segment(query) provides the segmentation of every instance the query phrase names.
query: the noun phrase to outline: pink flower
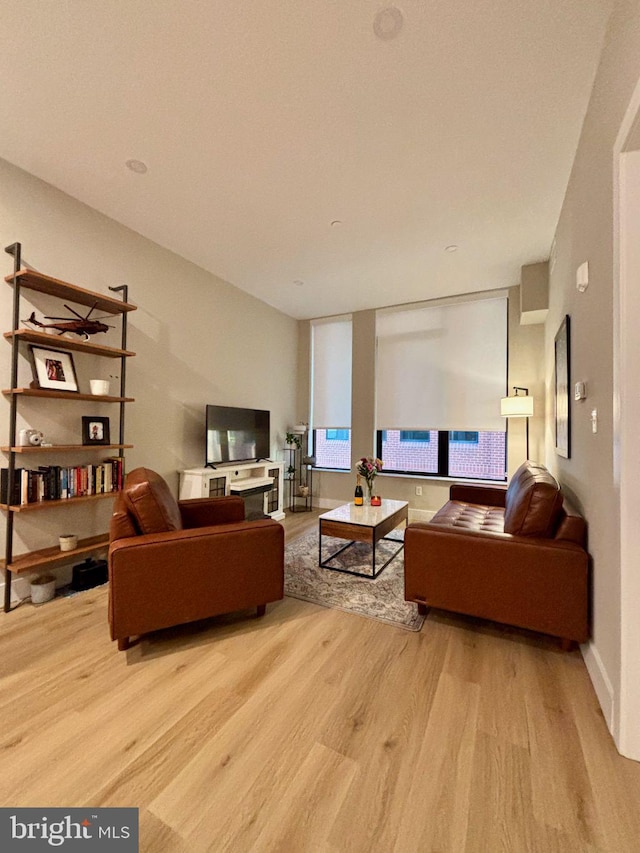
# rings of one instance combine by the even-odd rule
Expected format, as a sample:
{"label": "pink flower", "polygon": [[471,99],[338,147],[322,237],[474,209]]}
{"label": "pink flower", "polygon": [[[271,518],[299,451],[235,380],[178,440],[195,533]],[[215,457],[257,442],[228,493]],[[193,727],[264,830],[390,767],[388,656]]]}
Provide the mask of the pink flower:
{"label": "pink flower", "polygon": [[364,477],[367,482],[370,486],[377,475],[382,470],[383,464],[381,460],[373,457],[361,457],[356,464],[356,470],[360,475]]}

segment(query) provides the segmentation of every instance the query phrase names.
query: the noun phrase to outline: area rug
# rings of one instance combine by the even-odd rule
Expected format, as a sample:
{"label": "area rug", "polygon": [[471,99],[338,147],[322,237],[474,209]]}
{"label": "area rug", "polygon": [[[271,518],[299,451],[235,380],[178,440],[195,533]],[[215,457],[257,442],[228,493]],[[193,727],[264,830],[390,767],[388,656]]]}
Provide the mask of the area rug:
{"label": "area rug", "polygon": [[[339,609],[382,621],[412,631],[420,631],[426,617],[418,614],[417,605],[404,601],[404,566],[402,549],[375,580],[318,567],[318,532],[314,531],[306,534],[288,544],[285,551],[285,594],[289,596],[331,608]],[[365,543],[354,543],[331,563],[353,571],[371,571],[371,546]],[[398,547],[397,542],[380,541],[376,549],[376,564],[381,566]],[[323,536],[323,561],[345,544],[345,540]],[[390,536],[401,540],[404,531],[394,531]]]}

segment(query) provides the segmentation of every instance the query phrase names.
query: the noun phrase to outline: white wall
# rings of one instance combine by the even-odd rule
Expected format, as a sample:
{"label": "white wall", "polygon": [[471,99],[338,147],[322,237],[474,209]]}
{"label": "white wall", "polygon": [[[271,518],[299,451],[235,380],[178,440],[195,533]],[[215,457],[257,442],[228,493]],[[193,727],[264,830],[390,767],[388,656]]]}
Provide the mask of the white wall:
{"label": "white wall", "polygon": [[[593,639],[585,651],[585,658],[609,727],[617,737],[615,722],[621,687],[621,607],[619,513],[613,463],[613,344],[613,145],[640,75],[640,4],[635,0],[617,2],[609,24],[601,59],[556,234],[556,262],[551,272],[550,309],[545,331],[546,371],[548,389],[547,462],[587,517],[589,528],[589,550],[593,559]],[[569,460],[556,456],[553,447],[553,339],[565,313],[571,316],[571,381],[586,380],[589,394],[587,401],[572,404],[572,454]],[[576,268],[584,261],[589,261],[590,285],[583,295],[575,287]],[[598,433],[592,434],[590,414],[595,407],[598,412]]]}
{"label": "white wall", "polygon": [[[127,393],[137,401],[127,406],[126,440],[136,446],[127,453],[127,468],[145,465],[164,475],[177,495],[178,469],[204,464],[204,407],[207,402],[270,409],[272,417],[272,451],[280,459],[286,428],[297,419],[296,402],[297,325],[296,321],[0,159],[0,233],[2,248],[17,241],[22,243],[24,265],[88,289],[108,293],[108,286],[128,284],[130,301],[139,307],[129,314],[128,348],[138,355],[128,360]],[[26,512],[17,521],[14,553],[55,544],[59,533],[74,532],[86,537],[107,529],[112,503],[106,499],[90,506]],[[118,405],[32,401],[18,406],[28,425],[42,429],[56,444],[67,440],[79,444],[81,416],[88,414],[110,416],[113,440],[117,433]],[[120,363],[74,355],[81,388],[88,391],[88,378],[97,372],[112,372]],[[2,331],[12,328],[12,287],[3,283],[0,288],[0,311]],[[32,297],[38,318],[45,313],[65,314],[61,304],[39,296]],[[10,387],[10,348],[7,343],[0,364],[0,388]],[[1,398],[0,445],[8,444],[9,402]],[[31,457],[28,464],[72,464],[68,456]],[[32,379],[27,356],[20,358],[19,385]],[[119,332],[95,337],[95,341],[119,347]],[[2,277],[12,272],[13,259],[3,252]],[[4,521],[0,533],[4,556]]]}
{"label": "white wall", "polygon": [[[614,483],[618,490],[620,506],[621,626],[621,680],[617,719],[614,729],[620,750],[624,755],[640,759],[640,624],[637,605],[640,601],[640,574],[638,570],[638,555],[640,551],[640,529],[637,522],[637,484],[640,473],[640,443],[638,439],[638,424],[640,420],[640,398],[637,392],[637,378],[640,373],[640,339],[638,335],[638,322],[640,318],[640,291],[637,286],[640,276],[640,150],[628,150],[639,143],[628,136],[626,126],[622,130],[614,157],[620,164],[616,192],[617,224],[614,246],[617,292],[614,299]],[[627,118],[636,124],[636,132],[640,132],[640,81]]]}

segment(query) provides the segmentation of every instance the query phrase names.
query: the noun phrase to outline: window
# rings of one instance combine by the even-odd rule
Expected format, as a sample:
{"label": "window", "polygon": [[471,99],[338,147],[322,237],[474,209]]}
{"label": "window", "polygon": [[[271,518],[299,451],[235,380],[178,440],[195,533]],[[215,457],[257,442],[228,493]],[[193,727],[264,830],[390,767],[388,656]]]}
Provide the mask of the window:
{"label": "window", "polygon": [[430,431],[410,430],[401,430],[399,438],[400,442],[430,442]]}
{"label": "window", "polygon": [[326,440],[331,441],[348,441],[350,431],[346,429],[328,429],[325,431],[326,435]]}
{"label": "window", "polygon": [[[385,472],[406,472],[437,475],[439,452],[438,453],[439,435],[438,431],[415,431],[386,430],[378,432],[377,449],[376,454],[383,462]],[[408,439],[402,436],[419,435],[425,436],[424,440]]]}
{"label": "window", "polygon": [[[418,474],[435,476],[480,479],[504,480],[506,469],[506,433],[501,431],[483,432],[440,431],[434,430],[425,433],[430,437],[424,442],[402,440],[403,430],[384,430],[377,433],[377,455],[382,459],[385,472]],[[475,439],[458,439],[453,436],[475,436]]]}
{"label": "window", "polygon": [[[449,435],[448,466],[448,476],[452,477],[482,479],[502,480],[506,478],[506,431],[469,432],[451,431]],[[464,436],[459,438],[453,436]]]}
{"label": "window", "polygon": [[349,470],[351,466],[351,380],[352,358],[352,321],[350,316],[313,321],[311,325],[311,419],[313,442],[313,452],[316,467]]}
{"label": "window", "polygon": [[479,433],[470,431],[451,431],[450,436],[450,441],[457,443],[473,443],[477,444],[479,440]]}
{"label": "window", "polygon": [[377,454],[384,462],[384,471],[479,479],[506,480],[506,440],[505,423],[499,413],[499,401],[504,394],[507,374],[507,302],[505,294],[493,294],[470,300],[454,300],[382,310],[376,313],[376,406]]}
{"label": "window", "polygon": [[314,466],[324,468],[346,470],[351,469],[351,431],[345,429],[335,430],[314,429],[313,434],[313,454],[316,460]]}

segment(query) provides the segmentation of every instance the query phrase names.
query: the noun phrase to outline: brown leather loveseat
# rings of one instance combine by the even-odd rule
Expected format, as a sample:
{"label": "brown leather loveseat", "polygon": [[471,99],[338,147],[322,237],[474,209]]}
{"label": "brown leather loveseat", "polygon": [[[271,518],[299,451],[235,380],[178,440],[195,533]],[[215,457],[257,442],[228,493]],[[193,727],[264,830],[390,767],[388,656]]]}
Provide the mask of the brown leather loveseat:
{"label": "brown leather loveseat", "polygon": [[508,488],[479,485],[452,484],[449,502],[427,523],[411,523],[405,532],[405,599],[418,603],[421,613],[432,607],[487,619],[560,637],[565,647],[573,641],[584,642],[589,638],[588,617],[589,560],[585,547],[586,524],[584,520],[568,503],[555,479],[542,465],[527,461],[515,473]]}
{"label": "brown leather loveseat", "polygon": [[223,497],[176,502],[166,483],[156,472],[138,467],[126,476],[123,490],[117,496],[110,528],[109,566],[109,620],[112,639],[117,640],[120,651],[127,648],[131,636],[255,606],[260,617],[265,613],[266,604],[283,598],[284,574],[284,528],[272,519],[245,521],[244,501],[239,497]]}

